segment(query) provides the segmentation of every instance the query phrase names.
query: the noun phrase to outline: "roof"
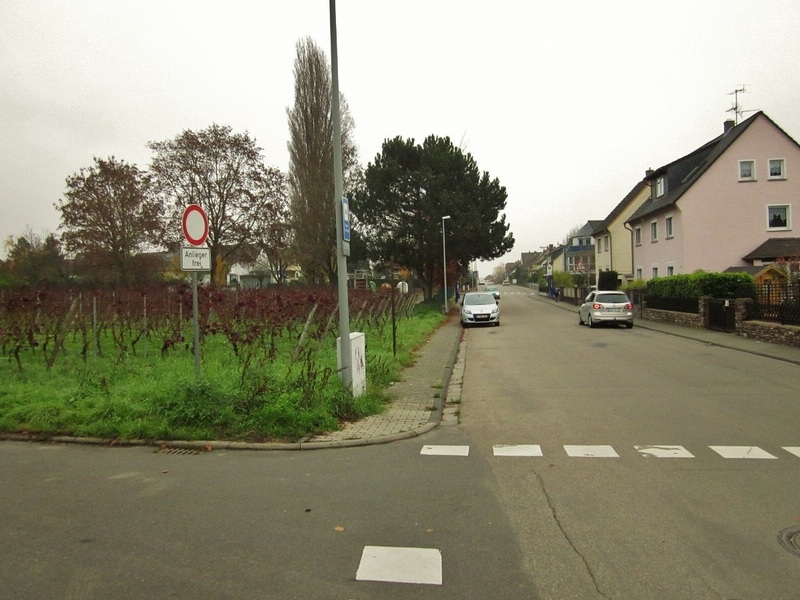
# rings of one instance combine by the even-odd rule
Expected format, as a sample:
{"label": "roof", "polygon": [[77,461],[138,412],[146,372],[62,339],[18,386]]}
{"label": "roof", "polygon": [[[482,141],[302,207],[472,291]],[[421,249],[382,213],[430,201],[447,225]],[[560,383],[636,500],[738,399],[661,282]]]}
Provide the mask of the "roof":
{"label": "roof", "polygon": [[637,182],[632,189],[617,205],[608,215],[595,230],[593,234],[598,234],[608,230],[611,224],[620,214],[633,200],[637,196],[640,194],[643,189],[647,185],[644,179]]}
{"label": "roof", "polygon": [[667,187],[667,193],[660,197],[648,199],[626,222],[631,222],[648,216],[674,204],[687,192],[696,181],[700,179],[719,157],[760,117],[767,119],[773,126],[796,145],[800,146],[795,141],[762,111],[758,111],[746,120],[686,155],[672,162],[657,169],[645,177],[644,181],[647,185],[666,175]]}
{"label": "roof", "polygon": [[774,264],[767,264],[769,265],[752,266],[754,265],[730,267],[723,272],[729,273],[744,272],[750,274],[754,279],[766,272],[773,271],[785,278],[785,274]]}
{"label": "roof", "polygon": [[800,238],[796,237],[786,237],[784,238],[770,238],[743,258],[750,261],[759,259],[774,260],[778,258],[787,258],[800,257]]}

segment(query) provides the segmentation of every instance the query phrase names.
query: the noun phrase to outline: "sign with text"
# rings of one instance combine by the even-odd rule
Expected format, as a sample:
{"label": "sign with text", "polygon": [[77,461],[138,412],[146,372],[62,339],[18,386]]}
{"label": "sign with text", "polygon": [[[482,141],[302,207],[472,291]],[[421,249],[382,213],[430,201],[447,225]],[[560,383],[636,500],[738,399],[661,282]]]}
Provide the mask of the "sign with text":
{"label": "sign with text", "polygon": [[181,255],[181,269],[184,271],[211,271],[211,257],[209,248],[187,247],[182,247],[180,251]]}

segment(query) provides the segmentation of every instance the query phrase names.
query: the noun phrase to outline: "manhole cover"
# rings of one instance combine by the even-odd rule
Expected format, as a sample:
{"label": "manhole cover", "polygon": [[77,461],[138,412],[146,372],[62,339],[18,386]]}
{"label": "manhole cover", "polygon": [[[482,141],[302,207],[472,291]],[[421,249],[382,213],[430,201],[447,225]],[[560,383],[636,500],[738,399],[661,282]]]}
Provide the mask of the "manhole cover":
{"label": "manhole cover", "polygon": [[778,539],[782,546],[794,555],[800,556],[800,526],[792,526],[781,531],[778,536]]}

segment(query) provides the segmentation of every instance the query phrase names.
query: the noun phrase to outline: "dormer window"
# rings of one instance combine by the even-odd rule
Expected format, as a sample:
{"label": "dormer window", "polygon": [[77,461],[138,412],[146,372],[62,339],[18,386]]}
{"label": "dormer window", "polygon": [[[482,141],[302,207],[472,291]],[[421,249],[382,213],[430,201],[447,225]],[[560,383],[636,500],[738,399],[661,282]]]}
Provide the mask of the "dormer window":
{"label": "dormer window", "polygon": [[657,177],[656,184],[656,198],[663,196],[666,192],[666,183],[665,176]]}

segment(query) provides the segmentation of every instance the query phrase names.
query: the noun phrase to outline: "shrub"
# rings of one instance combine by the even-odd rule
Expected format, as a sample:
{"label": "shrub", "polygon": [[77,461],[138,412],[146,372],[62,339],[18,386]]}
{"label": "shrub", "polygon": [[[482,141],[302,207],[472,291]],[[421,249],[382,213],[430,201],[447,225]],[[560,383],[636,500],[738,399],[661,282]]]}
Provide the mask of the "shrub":
{"label": "shrub", "polygon": [[749,274],[741,272],[733,273],[725,273],[697,271],[695,273],[656,278],[648,281],[646,285],[648,296],[653,297],[660,297],[694,299],[704,296],[732,299],[745,297],[754,299],[756,295],[756,287],[753,279]]}

